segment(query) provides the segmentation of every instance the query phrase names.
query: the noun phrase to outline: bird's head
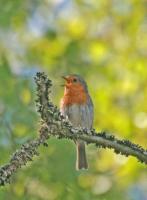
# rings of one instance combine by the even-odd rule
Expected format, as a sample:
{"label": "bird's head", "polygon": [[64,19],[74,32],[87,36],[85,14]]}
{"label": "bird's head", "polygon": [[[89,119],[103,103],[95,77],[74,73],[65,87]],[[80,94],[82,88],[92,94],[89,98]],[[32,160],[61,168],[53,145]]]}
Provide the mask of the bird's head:
{"label": "bird's head", "polygon": [[87,85],[83,78],[81,76],[73,74],[74,75],[62,76],[62,77],[65,81],[64,87],[65,85],[65,91],[76,92],[83,91],[87,92]]}

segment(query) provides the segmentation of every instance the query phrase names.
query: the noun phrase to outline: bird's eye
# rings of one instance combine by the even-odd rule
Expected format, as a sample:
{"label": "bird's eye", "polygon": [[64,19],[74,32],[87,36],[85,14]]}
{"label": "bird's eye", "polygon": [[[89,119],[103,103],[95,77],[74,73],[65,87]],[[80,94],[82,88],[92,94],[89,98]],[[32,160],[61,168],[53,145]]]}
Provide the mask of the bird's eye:
{"label": "bird's eye", "polygon": [[74,77],[73,82],[77,82],[77,79],[75,78]]}

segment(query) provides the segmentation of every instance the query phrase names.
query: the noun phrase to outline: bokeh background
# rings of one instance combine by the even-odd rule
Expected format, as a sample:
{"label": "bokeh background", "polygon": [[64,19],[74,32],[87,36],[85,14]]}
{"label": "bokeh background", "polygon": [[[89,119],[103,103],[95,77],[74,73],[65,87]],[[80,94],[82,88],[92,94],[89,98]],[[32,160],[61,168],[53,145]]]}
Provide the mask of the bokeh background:
{"label": "bokeh background", "polygon": [[[53,81],[52,96],[53,102],[58,105],[63,92],[61,76],[71,73],[77,73],[84,77],[89,86],[89,90],[93,100],[95,108],[95,114],[94,127],[97,131],[106,130],[114,134],[118,137],[128,139],[143,146],[145,149],[147,146],[147,0],[141,0],[40,0],[32,1],[28,0],[24,1],[20,0],[0,0],[0,164],[2,165],[8,162],[10,156],[20,145],[29,140],[36,137],[39,126],[39,119],[34,103],[36,91],[33,77],[37,71],[45,71]],[[146,167],[135,159],[131,157],[127,158],[119,155],[115,155],[112,150],[97,149],[92,145],[87,147],[87,151],[89,163],[89,171],[75,171],[75,148],[72,142],[65,140],[50,139],[48,148],[40,147],[40,156],[30,163],[13,176],[12,183],[0,189],[0,199],[3,200],[76,200],[147,200],[147,178]]]}

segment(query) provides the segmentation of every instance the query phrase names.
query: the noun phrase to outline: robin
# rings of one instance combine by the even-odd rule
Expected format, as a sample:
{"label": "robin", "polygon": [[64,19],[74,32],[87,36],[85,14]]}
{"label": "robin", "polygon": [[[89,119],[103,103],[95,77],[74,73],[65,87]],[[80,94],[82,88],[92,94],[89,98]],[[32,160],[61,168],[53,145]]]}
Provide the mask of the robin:
{"label": "robin", "polygon": [[[93,120],[93,104],[90,95],[89,96],[87,85],[83,78],[78,75],[70,75],[68,76],[64,76],[65,81],[64,90],[64,95],[60,103],[60,110],[63,116],[67,117],[74,127],[80,127],[90,129],[92,128]],[[76,167],[77,170],[82,169],[88,169],[88,165],[86,156],[85,147],[85,142],[81,140],[77,140],[76,142],[75,140],[77,150],[77,154]]]}

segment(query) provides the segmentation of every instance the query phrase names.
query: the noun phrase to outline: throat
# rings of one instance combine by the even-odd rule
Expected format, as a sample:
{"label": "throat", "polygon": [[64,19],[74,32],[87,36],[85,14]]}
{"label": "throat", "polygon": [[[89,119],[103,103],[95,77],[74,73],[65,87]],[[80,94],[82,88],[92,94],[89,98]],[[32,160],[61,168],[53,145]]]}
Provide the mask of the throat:
{"label": "throat", "polygon": [[83,93],[79,92],[71,93],[72,92],[67,92],[64,94],[63,101],[64,103],[63,104],[67,106],[69,105],[78,104],[85,104],[87,101],[87,96],[85,92],[81,92]]}

